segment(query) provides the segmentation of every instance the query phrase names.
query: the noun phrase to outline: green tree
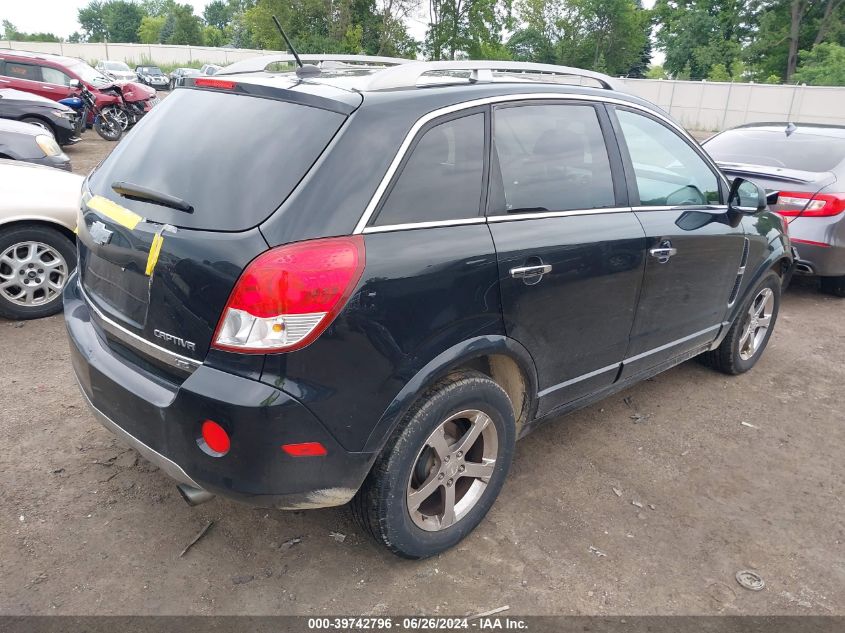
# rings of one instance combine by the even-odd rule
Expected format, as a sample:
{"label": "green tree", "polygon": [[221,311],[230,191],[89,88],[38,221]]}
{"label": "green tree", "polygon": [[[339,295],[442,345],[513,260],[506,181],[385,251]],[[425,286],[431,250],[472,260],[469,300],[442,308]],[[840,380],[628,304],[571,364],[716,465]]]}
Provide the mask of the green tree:
{"label": "green tree", "polygon": [[203,44],[206,46],[219,47],[223,46],[227,43],[225,32],[214,26],[208,25],[203,28],[202,35]]}
{"label": "green tree", "polygon": [[201,45],[203,42],[203,34],[201,21],[199,17],[194,14],[192,5],[188,4],[174,6],[168,18],[173,15],[173,30],[167,40],[167,44],[196,45]]}
{"label": "green tree", "polygon": [[503,51],[501,33],[510,23],[512,5],[511,0],[430,0],[428,4],[429,8],[429,26],[424,49],[431,59],[456,59],[459,53],[474,59],[483,58],[486,52],[496,50],[498,55]]}
{"label": "green tree", "polygon": [[793,78],[796,83],[805,83],[809,85],[824,86],[845,86],[845,47],[834,43],[821,43],[816,45],[810,51],[801,51],[799,55],[800,62]]}
{"label": "green tree", "polygon": [[138,31],[138,35],[140,43],[151,44],[160,43],[163,41],[161,36],[163,27],[167,18],[163,16],[148,16],[143,17]]}
{"label": "green tree", "polygon": [[661,65],[657,65],[649,68],[645,74],[645,77],[649,79],[668,79],[668,76],[663,66]]}
{"label": "green tree", "polygon": [[62,40],[54,34],[45,32],[27,33],[20,31],[8,20],[3,20],[2,24],[3,28],[3,39],[17,41],[40,42],[58,42]]}
{"label": "green tree", "polygon": [[144,13],[143,9],[137,4],[123,0],[110,0],[102,5],[103,18],[108,38],[110,42],[125,42],[130,43],[139,41],[138,33]]}
{"label": "green tree", "polygon": [[845,0],[761,0],[754,16],[756,27],[753,38],[745,52],[745,57],[750,66],[752,75],[760,81],[771,75],[776,75],[783,81],[790,81],[799,64],[799,51],[810,50],[816,45],[822,43],[837,43],[845,46]]}
{"label": "green tree", "polygon": [[219,30],[222,31],[229,25],[232,19],[235,7],[224,0],[214,0],[207,5],[203,12],[203,17],[207,25],[215,27]]}
{"label": "green tree", "polygon": [[78,10],[77,17],[86,41],[93,42],[102,42],[107,38],[108,34],[103,9],[103,3],[98,0],[91,0],[88,4]]}
{"label": "green tree", "polygon": [[707,78],[709,81],[718,82],[727,82],[731,81],[731,75],[723,63],[715,63],[710,69]]}
{"label": "green tree", "polygon": [[689,79],[698,80],[706,78],[714,64],[721,64],[727,69],[741,56],[744,43],[748,40],[751,30],[750,22],[754,0],[657,0],[653,10],[655,21],[659,27],[656,34],[657,47],[664,51],[666,56],[664,66],[671,75],[678,76],[685,74],[685,69],[689,68]]}

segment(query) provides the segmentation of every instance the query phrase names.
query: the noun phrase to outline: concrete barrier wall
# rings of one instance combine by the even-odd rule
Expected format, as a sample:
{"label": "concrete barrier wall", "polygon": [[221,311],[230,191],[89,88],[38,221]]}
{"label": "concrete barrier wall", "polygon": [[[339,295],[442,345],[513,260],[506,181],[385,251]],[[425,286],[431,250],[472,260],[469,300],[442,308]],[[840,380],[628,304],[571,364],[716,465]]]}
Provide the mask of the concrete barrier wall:
{"label": "concrete barrier wall", "polygon": [[[718,131],[745,123],[765,121],[787,121],[811,123],[845,124],[845,87],[821,87],[763,84],[623,79],[626,89],[631,93],[656,103],[689,129],[711,131]],[[89,43],[81,44],[0,41],[0,49],[9,48],[79,57],[87,61],[102,59],[123,60],[131,66],[146,59],[162,64],[180,64],[196,61],[225,64],[274,51],[242,49],[165,45]]]}

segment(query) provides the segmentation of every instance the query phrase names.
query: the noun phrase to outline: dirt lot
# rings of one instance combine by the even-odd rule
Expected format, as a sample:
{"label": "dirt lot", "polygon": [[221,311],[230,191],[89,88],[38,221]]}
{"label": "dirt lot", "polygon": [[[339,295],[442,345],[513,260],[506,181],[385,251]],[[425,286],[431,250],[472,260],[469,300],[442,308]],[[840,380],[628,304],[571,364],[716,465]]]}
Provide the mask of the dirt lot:
{"label": "dirt lot", "polygon": [[[84,406],[70,369],[61,316],[20,324],[0,320],[0,430],[6,438],[0,456],[0,614],[470,614],[509,605],[511,614],[845,614],[845,472],[842,386],[845,382],[845,301],[820,296],[810,284],[799,282],[785,297],[776,331],[764,357],[752,373],[732,379],[690,362],[594,406],[548,424],[519,444],[510,478],[487,520],[456,549],[427,562],[403,562],[375,546],[358,531],[343,508],[291,513],[254,509],[220,498],[192,510],[181,500],[172,482],[95,422]],[[85,173],[102,155],[106,144],[90,132],[70,151],[77,170]],[[767,587],[756,593],[741,588],[733,578],[737,570],[758,569]],[[209,520],[215,524],[182,559],[179,553]],[[341,543],[330,532],[346,535]]]}

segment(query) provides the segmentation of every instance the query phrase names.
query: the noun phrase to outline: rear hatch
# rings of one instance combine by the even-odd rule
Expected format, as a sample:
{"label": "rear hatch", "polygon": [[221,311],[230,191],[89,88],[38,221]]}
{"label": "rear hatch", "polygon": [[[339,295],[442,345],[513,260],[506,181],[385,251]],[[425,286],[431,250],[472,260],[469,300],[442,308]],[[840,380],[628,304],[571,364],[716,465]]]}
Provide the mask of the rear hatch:
{"label": "rear hatch", "polygon": [[262,89],[262,96],[250,96],[235,82],[224,82],[228,89],[179,89],[136,126],[91,176],[83,193],[82,220],[79,224],[80,286],[93,309],[92,316],[117,350],[164,369],[187,369],[205,358],[218,320],[230,293],[245,266],[268,247],[258,228],[287,198],[336,134],[350,110],[350,105],[285,89]]}

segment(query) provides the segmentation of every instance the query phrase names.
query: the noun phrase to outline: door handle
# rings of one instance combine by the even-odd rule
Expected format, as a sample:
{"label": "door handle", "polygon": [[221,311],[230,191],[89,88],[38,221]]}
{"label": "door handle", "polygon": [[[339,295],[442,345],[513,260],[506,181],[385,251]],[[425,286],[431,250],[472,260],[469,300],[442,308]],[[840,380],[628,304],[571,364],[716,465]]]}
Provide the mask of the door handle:
{"label": "door handle", "polygon": [[513,278],[521,278],[541,276],[548,273],[552,270],[552,265],[548,264],[542,264],[540,265],[518,267],[510,269],[510,276]]}
{"label": "door handle", "polygon": [[671,244],[668,240],[661,243],[659,247],[650,249],[649,252],[650,255],[657,258],[660,264],[667,263],[671,257],[677,254],[677,249],[671,246]]}
{"label": "door handle", "polygon": [[662,239],[657,247],[649,250],[650,256],[658,258],[658,263],[663,264],[668,263],[671,257],[677,254],[677,249],[673,247],[671,241],[668,239]]}

